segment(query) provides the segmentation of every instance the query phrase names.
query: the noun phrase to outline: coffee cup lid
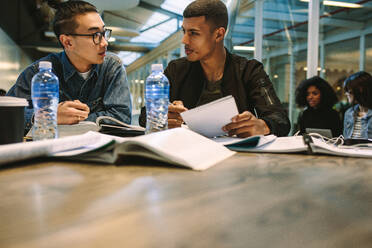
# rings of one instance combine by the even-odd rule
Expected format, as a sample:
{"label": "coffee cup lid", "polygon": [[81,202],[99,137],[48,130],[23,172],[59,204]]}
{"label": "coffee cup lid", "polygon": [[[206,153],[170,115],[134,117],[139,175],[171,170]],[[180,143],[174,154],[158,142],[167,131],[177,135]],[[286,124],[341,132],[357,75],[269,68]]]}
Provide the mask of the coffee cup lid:
{"label": "coffee cup lid", "polygon": [[27,106],[29,105],[27,100],[23,98],[14,97],[10,96],[0,96],[0,107],[13,106],[11,107],[23,106]]}

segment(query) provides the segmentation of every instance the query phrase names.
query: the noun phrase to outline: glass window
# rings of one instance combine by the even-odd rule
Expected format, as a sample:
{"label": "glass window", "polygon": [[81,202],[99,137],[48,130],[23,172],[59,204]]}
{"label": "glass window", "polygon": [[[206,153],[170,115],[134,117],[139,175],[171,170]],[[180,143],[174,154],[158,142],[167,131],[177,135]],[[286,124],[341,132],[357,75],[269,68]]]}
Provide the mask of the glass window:
{"label": "glass window", "polygon": [[365,59],[366,57],[365,66],[365,71],[371,73],[372,73],[372,34],[366,36],[365,44],[366,46],[366,50]]}

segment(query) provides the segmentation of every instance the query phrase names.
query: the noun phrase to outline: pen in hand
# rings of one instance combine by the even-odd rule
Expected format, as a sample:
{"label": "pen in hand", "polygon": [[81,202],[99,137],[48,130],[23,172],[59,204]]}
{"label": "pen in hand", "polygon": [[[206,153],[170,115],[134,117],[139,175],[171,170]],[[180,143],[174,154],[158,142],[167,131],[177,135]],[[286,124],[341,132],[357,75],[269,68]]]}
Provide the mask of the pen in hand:
{"label": "pen in hand", "polygon": [[174,101],[168,105],[168,127],[170,128],[179,127],[182,125],[183,121],[183,120],[180,114],[181,113],[188,110],[186,107],[185,108],[182,101]]}
{"label": "pen in hand", "polygon": [[257,119],[259,119],[256,109],[257,108],[253,108],[254,112],[255,115]]}
{"label": "pen in hand", "polygon": [[79,100],[76,100],[72,101],[66,101],[59,103],[58,108],[57,116],[58,124],[75,124],[86,119],[88,116],[90,111],[89,107],[85,104],[80,102]]}

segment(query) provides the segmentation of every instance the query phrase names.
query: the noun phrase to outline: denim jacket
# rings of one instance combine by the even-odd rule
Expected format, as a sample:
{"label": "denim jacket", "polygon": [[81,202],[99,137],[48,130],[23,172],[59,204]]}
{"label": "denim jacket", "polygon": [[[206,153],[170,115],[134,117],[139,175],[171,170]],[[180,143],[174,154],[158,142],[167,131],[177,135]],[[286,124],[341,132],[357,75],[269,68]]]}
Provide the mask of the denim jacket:
{"label": "denim jacket", "polygon": [[[344,123],[344,129],[343,136],[346,138],[351,138],[354,128],[354,120],[359,108],[358,104],[351,107],[345,112]],[[372,110],[370,109],[369,109],[366,115],[361,120],[362,127],[361,132],[361,138],[366,139],[372,139]]]}
{"label": "denim jacket", "polygon": [[26,132],[32,127],[31,120],[33,113],[33,109],[31,97],[31,79],[38,71],[38,65],[39,61],[48,61],[52,62],[52,71],[56,74],[59,79],[59,102],[70,100],[79,100],[83,103],[87,104],[90,110],[87,121],[95,121],[98,116],[110,116],[127,123],[131,123],[131,106],[130,93],[125,69],[120,59],[115,55],[111,53],[107,53],[103,63],[93,65],[91,72],[85,81],[68,59],[65,52],[60,53],[52,53],[27,67],[19,76],[14,86],[9,90],[8,95],[26,98],[29,102],[29,106],[25,108],[25,126]]}

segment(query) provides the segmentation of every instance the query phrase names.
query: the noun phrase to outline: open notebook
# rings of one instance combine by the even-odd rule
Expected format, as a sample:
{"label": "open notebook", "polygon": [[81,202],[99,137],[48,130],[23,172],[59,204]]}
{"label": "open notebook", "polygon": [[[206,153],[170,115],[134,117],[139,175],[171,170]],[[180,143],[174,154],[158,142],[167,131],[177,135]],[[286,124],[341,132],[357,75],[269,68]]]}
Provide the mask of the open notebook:
{"label": "open notebook", "polygon": [[[83,134],[90,131],[95,131],[107,134],[110,134],[120,136],[135,136],[144,134],[145,128],[139,126],[131,125],[127,124],[109,116],[101,116],[96,119],[96,122],[88,121],[82,121],[77,124],[69,125],[58,125],[58,133],[60,138],[75,135]],[[32,129],[26,134],[26,137],[32,138]]]}
{"label": "open notebook", "polygon": [[255,136],[244,139],[225,138],[221,138],[216,142],[222,143],[231,150],[243,152],[268,153],[297,153],[322,154],[326,154],[339,156],[356,157],[361,157],[372,158],[372,148],[367,146],[365,147],[351,147],[339,146],[328,144],[320,139],[312,137],[308,135],[301,136],[281,137],[277,137],[273,135],[265,136]]}
{"label": "open notebook", "polygon": [[172,164],[178,166],[187,167],[196,170],[204,170],[229,157],[236,153],[223,146],[190,130],[183,128],[176,128],[141,136],[124,138],[107,135],[95,132],[90,132],[80,135],[66,137],[53,140],[35,141],[31,142],[6,145],[0,145],[0,164],[4,164],[31,158],[40,157],[55,157],[75,160],[92,161],[113,164],[119,162],[121,157],[128,156],[144,157]]}

